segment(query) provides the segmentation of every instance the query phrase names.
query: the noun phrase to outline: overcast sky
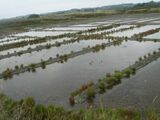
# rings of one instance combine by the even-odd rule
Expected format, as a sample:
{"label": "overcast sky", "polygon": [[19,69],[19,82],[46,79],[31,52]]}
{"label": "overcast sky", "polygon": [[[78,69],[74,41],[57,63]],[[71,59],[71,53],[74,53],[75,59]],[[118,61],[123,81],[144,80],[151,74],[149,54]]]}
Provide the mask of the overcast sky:
{"label": "overcast sky", "polygon": [[[101,6],[117,4],[126,3],[130,3],[147,2],[152,0],[0,0],[0,19],[4,18],[8,18],[18,16],[35,13],[42,13],[58,11],[62,10],[66,10],[74,8],[94,7]],[[160,1],[158,0],[153,0],[156,1]]]}

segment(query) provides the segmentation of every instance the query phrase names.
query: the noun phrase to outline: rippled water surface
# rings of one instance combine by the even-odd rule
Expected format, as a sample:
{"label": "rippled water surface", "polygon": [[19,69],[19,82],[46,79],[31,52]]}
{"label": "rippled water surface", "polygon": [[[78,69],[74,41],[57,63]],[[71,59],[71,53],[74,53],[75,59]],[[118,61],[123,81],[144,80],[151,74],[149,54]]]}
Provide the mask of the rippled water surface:
{"label": "rippled water surface", "polygon": [[[114,72],[116,70],[121,70],[133,64],[137,60],[141,57],[156,50],[160,47],[160,42],[151,42],[124,41],[121,45],[115,46],[106,47],[106,49],[95,53],[92,52],[81,55],[70,59],[66,62],[62,64],[60,63],[56,63],[46,66],[46,69],[37,68],[35,73],[27,72],[17,75],[13,76],[13,78],[8,80],[0,80],[0,91],[12,98],[18,100],[25,97],[31,96],[39,103],[47,104],[51,103],[62,106],[66,107],[70,107],[68,103],[68,98],[71,92],[78,88],[83,84],[90,81],[96,82],[100,78],[104,76],[108,73]],[[160,82],[160,58],[156,61],[155,61],[138,71],[136,75],[131,77],[130,79],[126,79],[122,80],[122,84],[115,86],[112,90],[108,90],[105,94],[97,96],[95,100],[95,105],[99,105],[99,103],[103,103],[107,107],[135,107],[141,109],[143,109],[154,101],[154,105],[160,112],[160,88],[159,90]],[[106,20],[87,24],[71,25],[62,27],[41,28],[29,31],[29,32],[14,34],[15,38],[19,36],[35,36],[39,37],[52,36],[58,35],[70,32],[70,33],[97,27],[97,26],[102,25],[106,26],[115,23],[123,23],[120,27],[113,28],[109,30],[94,32],[97,33],[106,32],[112,30],[116,30],[132,26],[138,23],[142,23],[146,21],[151,21],[152,25],[148,25],[123,32],[118,32],[111,35],[116,36],[126,36],[130,37],[135,34],[159,27],[158,22],[154,22],[152,21],[154,17],[150,16],[146,17],[139,15],[139,18],[134,18],[134,15],[119,19],[115,16],[111,19]],[[109,40],[82,40],[82,41],[60,46],[61,47],[52,47],[52,48],[43,50],[39,52],[34,52],[15,57],[7,58],[0,61],[0,72],[4,71],[7,68],[13,68],[17,65],[23,64],[28,65],[32,63],[40,62],[41,59],[46,60],[50,57],[56,58],[56,54],[67,54],[73,51],[79,51],[89,46],[95,46],[96,44],[107,43]],[[15,51],[26,50],[30,47],[33,48],[39,45],[46,45],[46,43],[54,44],[56,42],[61,42],[64,40],[70,40],[70,38],[64,38],[49,41],[35,45],[28,45],[22,48],[17,48],[4,51],[1,51],[0,54],[7,54],[8,52],[12,53]],[[146,38],[160,39],[160,32],[152,35],[147,36]],[[15,42],[19,40],[14,40],[16,41],[4,42],[5,43],[0,42],[0,45]],[[8,39],[14,39],[6,37],[7,38],[0,39],[0,41],[4,41]],[[24,39],[20,39],[19,41],[28,40],[28,38]]]}
{"label": "rippled water surface", "polygon": [[153,62],[145,67],[138,71],[136,75],[131,77],[130,79],[124,80],[123,80],[122,84],[119,85],[115,87],[111,90],[107,91],[105,94],[98,97],[97,96],[96,102],[99,103],[101,102],[99,101],[103,101],[104,105],[108,107],[129,107],[143,109],[153,105],[156,107],[159,112],[160,112],[160,88],[159,90],[160,82],[160,59],[157,59],[159,60]]}
{"label": "rippled water surface", "polygon": [[95,81],[103,76],[107,73],[109,72],[113,72],[115,70],[120,70],[132,64],[140,57],[146,54],[151,51],[158,49],[160,46],[160,44],[159,44],[152,42],[145,42],[127,41],[129,42],[124,42],[119,46],[113,46],[109,47],[104,50],[97,53],[90,53],[76,57],[76,58],[69,59],[67,62],[63,64],[57,63],[50,65],[44,70],[38,68],[36,73],[28,73],[28,72],[21,74],[18,76],[15,75],[11,80],[6,80],[8,81],[1,80],[1,90],[5,93],[11,97],[15,99],[19,99],[28,96],[33,96],[38,102],[47,104],[48,103],[52,103],[65,106],[68,106],[68,97],[71,91],[72,91],[78,88],[78,87],[86,82],[91,81]]}

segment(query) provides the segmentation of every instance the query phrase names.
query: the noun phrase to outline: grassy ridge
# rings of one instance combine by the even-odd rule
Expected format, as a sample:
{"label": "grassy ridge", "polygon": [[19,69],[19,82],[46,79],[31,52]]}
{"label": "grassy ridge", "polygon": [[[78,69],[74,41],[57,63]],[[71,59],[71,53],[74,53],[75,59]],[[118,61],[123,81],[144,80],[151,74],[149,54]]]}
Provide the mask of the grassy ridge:
{"label": "grassy ridge", "polygon": [[[52,105],[46,106],[38,104],[36,104],[33,98],[29,97],[23,100],[18,101],[14,101],[11,99],[2,94],[0,94],[0,120],[141,120],[142,118],[139,112],[135,110],[130,108],[126,109],[109,109],[101,108],[91,109],[93,108],[88,109],[74,110],[75,111],[69,110],[65,110],[65,109],[61,107],[57,107]],[[143,117],[146,120],[160,120],[154,109],[148,109],[147,111]]]}

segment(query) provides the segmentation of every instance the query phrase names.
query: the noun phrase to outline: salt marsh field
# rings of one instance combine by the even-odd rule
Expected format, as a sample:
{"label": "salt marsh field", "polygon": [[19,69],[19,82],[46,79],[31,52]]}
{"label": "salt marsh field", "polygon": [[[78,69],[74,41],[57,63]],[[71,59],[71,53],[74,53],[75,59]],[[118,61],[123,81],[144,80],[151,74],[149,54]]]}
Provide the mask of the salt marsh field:
{"label": "salt marsh field", "polygon": [[[159,89],[160,83],[160,63],[159,55],[160,49],[160,18],[157,16],[145,16],[144,18],[140,17],[135,18],[129,17],[118,19],[120,20],[111,19],[96,21],[90,23],[80,24],[76,24],[64,26],[45,28],[39,28],[30,30],[30,31],[12,34],[0,39],[0,44],[1,48],[0,53],[0,90],[8,96],[17,100],[24,98],[31,95],[38,103],[49,104],[54,104],[70,108],[74,106],[70,105],[70,101],[69,97],[72,92],[79,88],[84,84],[91,82],[94,84],[100,79],[104,77],[107,73],[114,74],[115,71],[122,71],[132,65],[137,61],[147,62],[151,64],[145,64],[141,69],[137,68],[136,74],[131,76],[130,78],[122,78],[121,83],[111,89],[107,89],[105,93],[96,95],[93,105],[97,106],[101,100],[107,106],[112,107],[137,106],[140,110],[151,104],[155,100],[155,105],[160,112],[160,93]],[[77,102],[75,97],[82,97],[77,94],[73,97],[75,107],[81,107],[88,102]],[[153,55],[156,55],[156,61],[147,58]]]}

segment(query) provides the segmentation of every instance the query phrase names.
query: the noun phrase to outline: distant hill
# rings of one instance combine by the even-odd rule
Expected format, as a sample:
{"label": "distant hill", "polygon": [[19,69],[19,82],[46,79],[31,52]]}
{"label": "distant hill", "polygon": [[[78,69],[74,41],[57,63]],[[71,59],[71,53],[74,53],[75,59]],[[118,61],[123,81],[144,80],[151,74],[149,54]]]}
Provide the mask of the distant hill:
{"label": "distant hill", "polygon": [[27,17],[29,18],[31,19],[32,18],[39,18],[41,16],[37,14],[32,14]]}
{"label": "distant hill", "polygon": [[[78,9],[74,9],[63,11],[55,12],[58,14],[70,14],[81,13],[85,13],[90,12],[88,13],[100,11],[113,10],[123,10],[128,9],[134,6],[134,4],[118,4],[120,5],[115,5],[105,6],[93,8],[86,8]],[[56,14],[54,13],[48,13],[51,14]]]}
{"label": "distant hill", "polygon": [[156,2],[153,1],[145,3],[132,4],[134,3],[124,4],[115,5],[105,6],[93,8],[89,8],[75,9],[71,9],[71,10],[56,12],[60,14],[61,12],[61,14],[66,13],[66,14],[68,13],[72,13],[87,12],[94,12],[98,11],[113,10],[125,10],[140,9],[152,8],[156,8],[160,7],[160,2]]}
{"label": "distant hill", "polygon": [[144,8],[142,9],[151,8],[156,8],[160,7],[160,2],[156,2],[152,1],[147,3],[142,3],[136,4],[131,8],[134,9],[141,9]]}
{"label": "distant hill", "polygon": [[120,5],[115,5],[105,6],[93,8],[87,8],[77,9],[73,9],[66,11],[62,11],[63,13],[66,12],[70,13],[81,12],[94,12],[98,10],[121,10],[130,8],[134,6],[134,4],[118,4]]}
{"label": "distant hill", "polygon": [[158,2],[150,1],[152,2],[142,3],[135,4],[131,3],[126,4],[112,5],[99,7],[91,8],[74,9],[63,11],[53,12],[41,14],[34,14],[18,17],[17,17],[13,19],[30,18],[40,18],[41,16],[45,17],[43,16],[49,16],[49,17],[53,16],[57,16],[56,17],[60,15],[67,14],[76,14],[83,13],[102,12],[111,10],[114,11],[121,11],[123,12],[128,10],[143,9],[158,8],[160,8],[160,1]]}

